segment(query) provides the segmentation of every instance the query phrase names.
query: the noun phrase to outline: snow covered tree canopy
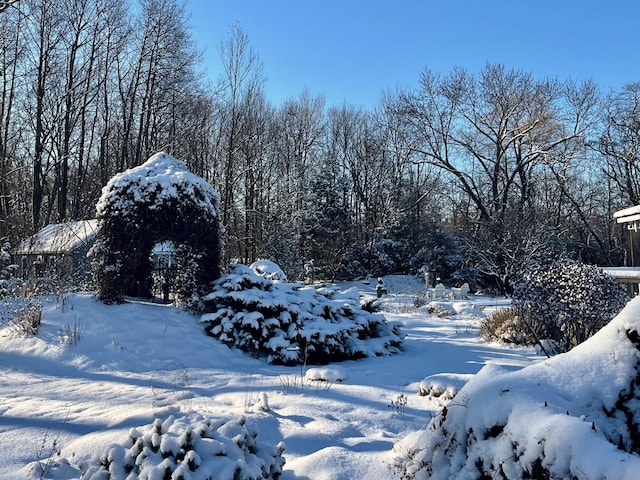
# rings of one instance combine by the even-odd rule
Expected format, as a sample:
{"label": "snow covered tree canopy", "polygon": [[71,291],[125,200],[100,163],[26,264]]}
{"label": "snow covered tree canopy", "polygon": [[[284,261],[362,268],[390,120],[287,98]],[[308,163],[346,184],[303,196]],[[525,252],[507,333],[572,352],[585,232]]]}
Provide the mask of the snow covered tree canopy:
{"label": "snow covered tree canopy", "polygon": [[118,302],[126,295],[147,297],[151,295],[151,268],[150,253],[156,243],[171,241],[176,247],[176,293],[179,299],[189,302],[193,296],[204,292],[209,282],[219,276],[219,258],[222,228],[219,221],[219,195],[211,185],[187,169],[186,165],[164,152],[159,152],[142,165],[118,174],[112,178],[102,190],[102,195],[96,206],[98,222],[98,239],[92,251],[98,284],[98,297],[107,302]]}

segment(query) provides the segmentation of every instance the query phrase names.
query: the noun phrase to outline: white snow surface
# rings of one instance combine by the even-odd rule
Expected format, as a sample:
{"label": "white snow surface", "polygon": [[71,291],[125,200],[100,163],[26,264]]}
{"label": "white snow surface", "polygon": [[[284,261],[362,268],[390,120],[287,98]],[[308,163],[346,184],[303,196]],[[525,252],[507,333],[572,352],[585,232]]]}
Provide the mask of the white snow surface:
{"label": "white snow surface", "polygon": [[287,280],[286,274],[284,272],[277,264],[271,261],[267,260],[258,260],[249,265],[249,268],[259,275],[261,275],[275,282],[286,282]]}
{"label": "white snow surface", "polygon": [[[468,301],[451,300],[453,314],[442,318],[415,307],[413,299],[422,290],[421,280],[404,277],[384,277],[389,293],[380,300],[384,315],[391,321],[403,321],[406,335],[402,353],[321,367],[309,376],[342,377],[344,381],[311,382],[304,378],[311,367],[273,366],[229,348],[204,334],[200,318],[170,306],[132,300],[120,305],[102,305],[90,293],[51,298],[46,303],[38,336],[20,339],[10,327],[0,328],[0,479],[40,478],[37,460],[49,466],[43,478],[58,480],[79,478],[81,464],[91,462],[130,431],[162,418],[196,415],[218,419],[243,415],[259,431],[258,440],[274,445],[285,442],[283,480],[317,480],[390,479],[399,477],[389,466],[410,447],[430,442],[424,426],[443,408],[439,399],[417,394],[423,378],[446,372],[449,378],[463,379],[476,374],[454,399],[469,398],[465,416],[454,417],[454,406],[448,407],[452,420],[490,427],[510,415],[514,431],[523,443],[534,445],[544,432],[547,448],[561,463],[568,458],[587,474],[578,478],[631,478],[628,472],[640,472],[640,458],[621,451],[605,440],[601,430],[591,431],[591,419],[575,416],[600,401],[610,401],[619,386],[626,382],[639,352],[617,347],[622,329],[640,324],[640,300],[632,302],[627,310],[589,342],[567,354],[548,360],[536,355],[534,349],[485,343],[477,335],[481,312],[508,306],[508,299],[472,295]],[[375,297],[374,286],[352,281],[342,287],[355,287],[365,296]],[[408,398],[401,415],[388,405],[402,395]],[[73,347],[63,333],[76,329],[81,334]],[[450,468],[446,466],[440,478],[446,478]],[[505,446],[493,442],[497,453]]]}
{"label": "white snow surface", "polygon": [[217,217],[219,205],[219,194],[210,184],[200,177],[189,171],[185,164],[165,152],[159,152],[154,155],[143,164],[120,173],[111,178],[102,191],[101,197],[96,205],[97,216],[101,218],[110,204],[116,207],[121,213],[126,214],[134,205],[151,200],[150,209],[158,208],[169,198],[190,198],[200,209]]}

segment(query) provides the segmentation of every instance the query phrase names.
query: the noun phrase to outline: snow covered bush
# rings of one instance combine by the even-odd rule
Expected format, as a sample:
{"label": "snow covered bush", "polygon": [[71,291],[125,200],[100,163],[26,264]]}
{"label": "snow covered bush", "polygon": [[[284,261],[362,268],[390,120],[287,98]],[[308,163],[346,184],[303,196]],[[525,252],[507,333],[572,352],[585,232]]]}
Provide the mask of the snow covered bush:
{"label": "snow covered bush", "polygon": [[603,327],[625,306],[629,299],[621,286],[612,278],[596,266],[565,260],[561,260],[548,265],[537,266],[524,274],[522,282],[516,287],[513,296],[513,302],[518,312],[518,321],[525,322],[530,334],[528,343],[534,343],[539,339],[552,339],[565,351],[581,343]]}
{"label": "snow covered bush", "polygon": [[102,195],[96,206],[98,222],[97,240],[90,253],[98,285],[98,297],[108,303],[121,302],[124,295],[150,297],[152,288],[152,265],[150,254],[155,244],[170,241],[175,245],[176,278],[173,284],[179,287],[175,293],[179,301],[189,308],[199,305],[198,297],[205,292],[210,282],[219,276],[219,257],[222,229],[219,220],[219,196],[212,186],[203,179],[190,172],[183,163],[163,152],[155,155],[143,164],[114,176],[102,190]]}
{"label": "snow covered bush", "polygon": [[282,454],[285,448],[282,442],[274,446],[257,441],[258,430],[247,423],[244,417],[228,421],[207,419],[199,416],[190,416],[175,418],[171,416],[164,421],[157,419],[151,425],[131,429],[128,436],[122,443],[111,446],[91,464],[83,468],[82,480],[106,480],[160,479],[183,480],[195,479],[242,480],[276,479],[280,476],[285,460]]}
{"label": "snow covered bush", "polygon": [[12,295],[4,298],[0,308],[0,325],[10,325],[15,333],[22,336],[33,336],[37,335],[42,319],[42,304],[39,298],[35,297],[21,297]]}
{"label": "snow covered bush", "polygon": [[234,265],[231,272],[216,281],[212,292],[204,298],[206,313],[202,318],[207,333],[225,343],[257,356],[265,356],[268,362],[291,365],[303,363],[316,364],[397,353],[402,342],[399,323],[387,322],[383,315],[368,312],[360,307],[358,291],[354,289],[343,292],[331,287],[318,289],[314,287],[271,280],[244,265]]}
{"label": "snow covered bush", "polygon": [[9,242],[4,241],[0,249],[0,299],[10,294],[12,289],[11,280],[18,268],[18,266],[12,263],[9,251],[11,247]]}
{"label": "snow covered bush", "polygon": [[5,241],[0,248],[0,326],[7,325],[11,326],[14,332],[19,335],[32,336],[37,334],[41,322],[42,312],[42,305],[39,299],[34,296],[32,291],[25,289],[22,280],[14,276],[19,266],[11,263],[10,248],[9,242]]}
{"label": "snow covered bush", "polygon": [[618,316],[593,336],[567,353],[560,354],[515,372],[491,363],[482,368],[430,422],[426,429],[408,437],[397,448],[396,466],[403,479],[487,479],[491,478],[532,479],[632,480],[638,478],[640,464],[640,297],[628,304]]}

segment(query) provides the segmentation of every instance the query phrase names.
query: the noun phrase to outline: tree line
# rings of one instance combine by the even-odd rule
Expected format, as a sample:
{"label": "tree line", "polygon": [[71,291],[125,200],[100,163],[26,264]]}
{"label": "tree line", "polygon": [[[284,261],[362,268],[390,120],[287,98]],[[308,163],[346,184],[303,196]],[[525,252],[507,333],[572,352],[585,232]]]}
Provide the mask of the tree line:
{"label": "tree line", "polygon": [[508,291],[525,264],[566,254],[599,265],[620,265],[624,254],[620,230],[610,221],[615,210],[640,203],[640,83],[631,83],[619,91],[603,92],[594,83],[545,78],[497,64],[488,64],[478,73],[459,68],[447,73],[423,70],[416,88],[382,92],[379,103],[369,110],[349,105],[326,105],[323,97],[304,91],[277,106],[266,98],[263,66],[246,33],[235,24],[218,47],[223,69],[217,82],[208,81],[182,4],[175,0],[49,0],[8,1],[0,16],[0,237],[16,242],[50,223],[92,218],[102,188],[115,173],[140,164],[161,149],[186,162],[190,169],[210,182],[221,195],[221,217],[226,229],[224,260],[247,263],[259,258],[273,258],[293,278],[330,279],[428,269],[451,281],[464,279]]}

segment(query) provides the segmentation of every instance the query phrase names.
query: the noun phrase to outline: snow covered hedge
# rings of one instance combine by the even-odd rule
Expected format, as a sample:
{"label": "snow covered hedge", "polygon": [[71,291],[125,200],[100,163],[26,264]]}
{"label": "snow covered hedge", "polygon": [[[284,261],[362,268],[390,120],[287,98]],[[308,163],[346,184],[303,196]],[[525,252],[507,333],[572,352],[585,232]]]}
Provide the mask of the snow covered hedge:
{"label": "snow covered hedge", "polygon": [[119,303],[125,295],[151,297],[152,274],[151,252],[155,244],[170,241],[176,246],[175,261],[174,289],[179,301],[188,308],[198,309],[199,295],[205,293],[209,282],[218,277],[222,230],[219,219],[219,196],[215,189],[203,179],[189,171],[184,163],[161,151],[142,165],[115,175],[102,190],[102,194],[96,206],[98,223],[97,240],[91,251],[92,261],[98,285],[98,297],[108,303]]}
{"label": "snow covered hedge", "polygon": [[247,424],[244,417],[228,421],[207,419],[197,416],[189,416],[178,418],[172,416],[164,421],[157,419],[151,425],[131,429],[128,437],[122,443],[111,446],[94,462],[83,469],[82,480],[114,480],[155,479],[188,480],[192,479],[241,480],[276,479],[280,476],[285,460],[283,456],[284,446],[282,442],[275,446],[257,441],[258,430]]}
{"label": "snow covered hedge", "polygon": [[269,279],[244,265],[234,265],[231,273],[223,276],[214,283],[213,291],[204,298],[206,313],[202,318],[207,333],[225,343],[257,356],[265,356],[269,362],[290,365],[302,363],[315,364],[374,356],[387,355],[398,352],[402,341],[399,323],[387,322],[383,315],[367,312],[360,307],[358,291],[354,289],[342,292],[335,288],[316,288]]}
{"label": "snow covered hedge", "polygon": [[[596,266],[573,261],[561,260],[548,265],[540,265],[525,274],[523,280],[515,290],[513,296],[513,302],[520,320],[528,323],[526,331],[533,331],[538,339],[552,339],[565,351],[581,343],[599,330],[623,309],[629,298],[619,283]],[[536,338],[531,338],[531,343],[535,343]]]}
{"label": "snow covered hedge", "polygon": [[636,298],[612,321],[592,337],[570,351],[514,372],[492,364],[486,366],[464,386],[439,415],[435,416],[425,430],[405,440],[405,445],[398,450],[404,454],[396,460],[403,479],[464,479],[497,478],[632,480],[637,479],[640,466],[640,298]]}

